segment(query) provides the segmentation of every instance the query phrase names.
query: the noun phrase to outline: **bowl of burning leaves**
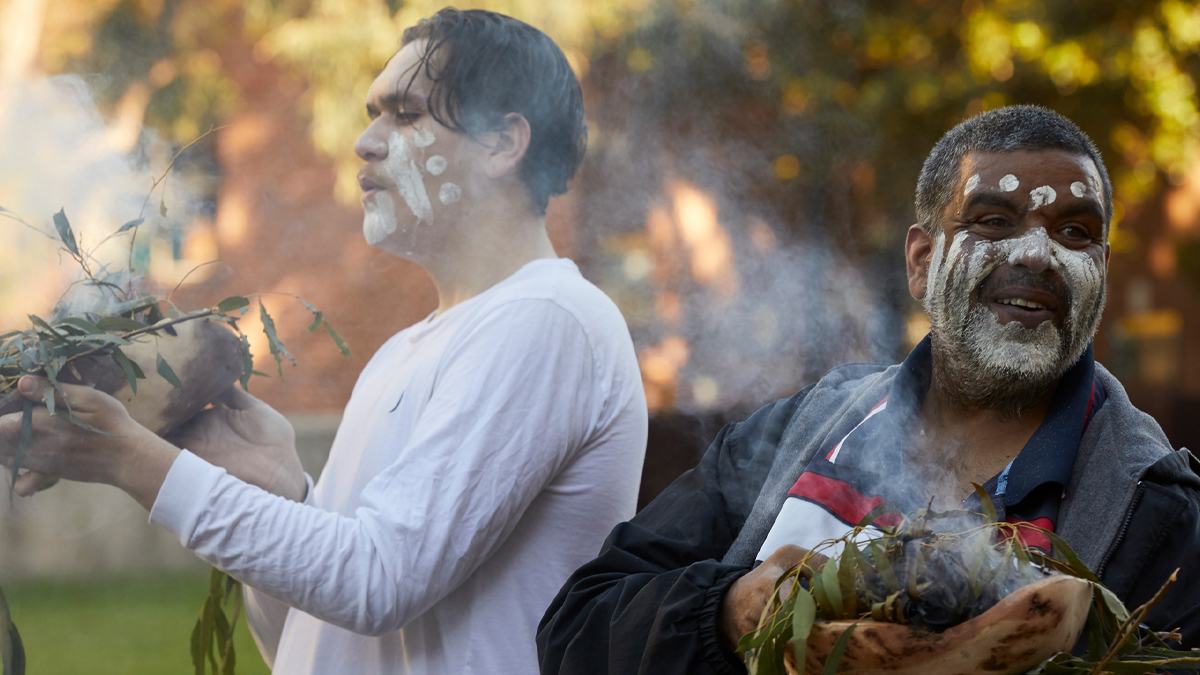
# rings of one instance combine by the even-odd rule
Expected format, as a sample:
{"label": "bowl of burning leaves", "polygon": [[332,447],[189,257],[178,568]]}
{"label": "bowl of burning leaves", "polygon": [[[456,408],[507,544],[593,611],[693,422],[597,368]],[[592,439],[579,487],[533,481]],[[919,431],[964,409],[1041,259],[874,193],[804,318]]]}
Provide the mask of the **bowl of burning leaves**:
{"label": "bowl of burning leaves", "polygon": [[[1174,582],[1174,574],[1151,601],[1131,612],[1097,578],[1059,536],[1025,523],[998,523],[990,499],[979,489],[984,513],[915,511],[893,527],[871,524],[884,510],[876,510],[843,538],[824,542],[778,580],[776,591],[756,630],[743,637],[738,646],[751,675],[830,675],[841,672],[863,675],[952,675],[971,673],[1074,675],[1109,672],[1152,673],[1164,668],[1200,670],[1200,654],[1172,649],[1168,641],[1179,636],[1152,632],[1140,622]],[[1053,556],[1025,544],[1032,534],[1053,544]]]}

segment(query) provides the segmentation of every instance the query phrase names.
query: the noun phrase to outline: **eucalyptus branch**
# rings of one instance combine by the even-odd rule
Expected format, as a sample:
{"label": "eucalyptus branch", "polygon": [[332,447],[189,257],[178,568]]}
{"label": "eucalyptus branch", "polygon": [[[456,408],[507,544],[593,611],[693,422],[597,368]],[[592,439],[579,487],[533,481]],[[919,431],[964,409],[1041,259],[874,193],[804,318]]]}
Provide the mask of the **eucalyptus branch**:
{"label": "eucalyptus branch", "polygon": [[[121,334],[122,338],[128,339],[159,331],[183,323],[204,318],[218,314],[215,309],[211,308],[182,316],[163,320],[144,328],[131,331]],[[104,345],[82,352],[67,359],[67,363],[111,349],[113,345]]]}

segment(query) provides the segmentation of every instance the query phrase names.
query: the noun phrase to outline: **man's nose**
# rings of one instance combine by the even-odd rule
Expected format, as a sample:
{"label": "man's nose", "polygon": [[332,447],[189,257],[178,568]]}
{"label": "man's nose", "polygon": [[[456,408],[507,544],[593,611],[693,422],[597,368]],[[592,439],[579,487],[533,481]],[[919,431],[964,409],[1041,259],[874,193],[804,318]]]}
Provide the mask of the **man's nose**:
{"label": "man's nose", "polygon": [[1051,247],[1051,241],[1045,227],[1039,226],[1034,226],[1025,234],[1013,241],[1013,249],[1008,258],[1009,264],[1015,267],[1023,267],[1035,274],[1040,274],[1048,270],[1057,270],[1059,266]]}
{"label": "man's nose", "polygon": [[378,161],[386,158],[388,154],[388,147],[382,125],[375,119],[363,132],[357,140],[354,147],[357,155],[365,161]]}

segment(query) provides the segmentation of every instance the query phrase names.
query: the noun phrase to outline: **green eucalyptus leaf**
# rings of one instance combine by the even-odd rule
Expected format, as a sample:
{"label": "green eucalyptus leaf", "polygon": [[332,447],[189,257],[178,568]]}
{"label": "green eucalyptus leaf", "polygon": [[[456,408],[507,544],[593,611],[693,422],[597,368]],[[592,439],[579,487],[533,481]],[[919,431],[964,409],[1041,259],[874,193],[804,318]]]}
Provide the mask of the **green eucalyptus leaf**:
{"label": "green eucalyptus leaf", "polygon": [[834,558],[830,558],[822,568],[821,573],[823,589],[833,610],[833,618],[841,618],[843,614],[844,602],[840,588],[838,572],[838,561]]}
{"label": "green eucalyptus leaf", "polygon": [[146,325],[138,321],[120,316],[111,316],[100,319],[95,325],[104,332],[123,331],[133,331],[145,329]]}
{"label": "green eucalyptus leaf", "polygon": [[138,218],[130,221],[121,226],[116,232],[116,234],[120,234],[132,229],[139,227],[145,220],[144,218]]}
{"label": "green eucalyptus leaf", "polygon": [[161,354],[158,354],[156,358],[156,367],[157,373],[173,386],[175,389],[183,389],[182,384],[175,372]]}
{"label": "green eucalyptus leaf", "polygon": [[18,478],[20,469],[25,459],[32,440],[32,428],[34,405],[32,400],[25,398],[23,402],[22,420],[17,450],[12,463],[11,472],[12,483],[14,486]]}
{"label": "green eucalyptus leaf", "polygon": [[351,352],[347,345],[329,323],[327,321],[323,324],[329,334],[344,357],[351,357]]}
{"label": "green eucalyptus leaf", "polygon": [[806,655],[807,640],[811,632],[816,615],[816,604],[811,594],[803,588],[797,588],[793,607],[792,626],[792,645],[797,667],[803,671]]}
{"label": "green eucalyptus leaf", "polygon": [[113,348],[112,357],[125,374],[129,383],[133,393],[137,394],[137,380],[146,378],[139,365],[131,360],[118,348]]}
{"label": "green eucalyptus leaf", "polygon": [[60,211],[53,216],[53,221],[62,242],[68,251],[78,258],[80,254],[76,239],[64,210]]}
{"label": "green eucalyptus leaf", "polygon": [[217,312],[224,314],[230,312],[240,309],[249,305],[249,300],[241,296],[231,296],[219,302],[216,308]]}
{"label": "green eucalyptus leaf", "polygon": [[61,320],[59,323],[83,330],[85,334],[97,334],[105,332],[93,323],[77,317],[70,317]]}
{"label": "green eucalyptus leaf", "polygon": [[827,659],[823,669],[823,675],[835,675],[857,624],[851,624],[839,637],[835,642]]}
{"label": "green eucalyptus leaf", "polygon": [[308,332],[312,333],[322,324],[323,320],[323,313],[316,310],[313,321],[307,328]]}

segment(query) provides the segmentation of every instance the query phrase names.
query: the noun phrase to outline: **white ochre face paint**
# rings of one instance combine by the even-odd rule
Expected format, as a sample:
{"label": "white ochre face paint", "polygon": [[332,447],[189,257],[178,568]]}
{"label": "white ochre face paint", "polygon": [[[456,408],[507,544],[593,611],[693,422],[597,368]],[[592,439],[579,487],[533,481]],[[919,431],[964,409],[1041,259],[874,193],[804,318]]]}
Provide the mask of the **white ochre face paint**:
{"label": "white ochre face paint", "polygon": [[457,202],[461,198],[462,192],[460,187],[453,183],[444,183],[439,190],[439,200],[444,204],[448,205]]}
{"label": "white ochre face paint", "polygon": [[1076,181],[1070,184],[1070,190],[1072,195],[1078,198],[1082,198],[1086,193],[1086,187],[1083,182]]}
{"label": "white ochre face paint", "polygon": [[433,133],[426,129],[420,128],[415,131],[413,138],[413,143],[416,147],[424,149],[432,145],[436,139]]}
{"label": "white ochre face paint", "polygon": [[363,234],[369,245],[375,246],[397,230],[394,201],[389,193],[381,190],[371,199],[364,204],[364,211]]}
{"label": "white ochre face paint", "polygon": [[1005,192],[1011,192],[1016,190],[1020,184],[1018,179],[1012,174],[1008,174],[1000,179],[999,184],[1000,189]]}
{"label": "white ochre face paint", "polygon": [[440,155],[434,155],[427,160],[426,164],[426,168],[429,173],[434,176],[437,176],[441,174],[446,170],[448,163],[444,157]]}
{"label": "white ochre face paint", "polygon": [[432,222],[432,207],[424,185],[422,174],[404,135],[393,131],[389,140],[389,156],[385,164],[386,171],[400,195],[419,222]]}
{"label": "white ochre face paint", "polygon": [[1048,185],[1045,185],[1031,190],[1030,195],[1031,204],[1030,205],[1030,210],[1035,210],[1043,206],[1051,204],[1055,202],[1057,195],[1056,191]]}
{"label": "white ochre face paint", "polygon": [[980,178],[978,174],[975,174],[969,177],[965,185],[964,196],[967,196],[977,188],[980,182]]}

